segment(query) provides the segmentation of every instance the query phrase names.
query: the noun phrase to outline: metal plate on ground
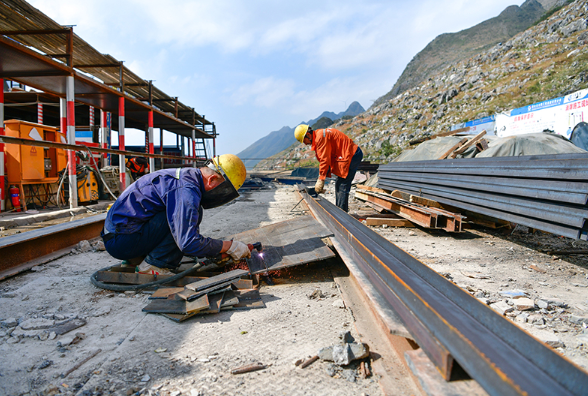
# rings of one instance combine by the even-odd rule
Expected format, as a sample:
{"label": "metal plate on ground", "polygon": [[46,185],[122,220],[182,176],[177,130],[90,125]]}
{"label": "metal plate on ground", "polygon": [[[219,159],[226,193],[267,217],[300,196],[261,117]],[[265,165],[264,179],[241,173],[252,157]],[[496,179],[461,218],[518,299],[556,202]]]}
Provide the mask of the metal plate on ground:
{"label": "metal plate on ground", "polygon": [[[249,243],[261,242],[263,246],[263,258],[267,267],[270,271],[335,257],[335,254],[320,239],[334,234],[323,226],[310,214],[293,219],[284,221],[234,235],[229,238]],[[265,272],[265,268],[251,271],[253,274]]]}

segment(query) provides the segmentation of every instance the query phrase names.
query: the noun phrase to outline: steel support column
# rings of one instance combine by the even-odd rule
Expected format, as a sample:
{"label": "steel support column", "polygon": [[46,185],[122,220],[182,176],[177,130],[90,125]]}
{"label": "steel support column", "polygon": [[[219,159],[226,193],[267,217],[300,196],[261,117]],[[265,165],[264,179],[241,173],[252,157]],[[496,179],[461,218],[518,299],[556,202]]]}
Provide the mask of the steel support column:
{"label": "steel support column", "polygon": [[[108,148],[107,141],[107,114],[104,110],[100,110],[100,139],[102,148],[106,149]],[[103,166],[107,166],[107,158],[108,154],[104,152],[103,157]]]}
{"label": "steel support column", "polygon": [[[192,153],[193,158],[196,158],[196,145],[195,138],[196,140],[195,131],[193,128],[192,133]],[[193,167],[197,167],[197,163],[195,160],[193,163]]]}
{"label": "steel support column", "polygon": [[[67,128],[67,139],[69,144],[75,144],[75,101],[74,76],[66,76],[66,90],[67,112],[66,116]],[[68,162],[69,186],[70,208],[74,208],[78,207],[77,183],[76,168],[76,158],[75,151],[71,150],[68,150]]]}
{"label": "steel support column", "polygon": [[[119,150],[125,151],[125,106],[124,97],[120,97],[119,100]],[[126,172],[125,155],[119,155],[120,189],[121,192],[125,190],[127,185]]]}
{"label": "steel support column", "polygon": [[[5,211],[5,201],[6,197],[5,184],[5,170],[4,163],[5,165],[4,150],[4,143],[0,143],[0,212]],[[4,79],[0,78],[0,136],[4,136]]]}
{"label": "steel support column", "polygon": [[[148,114],[148,134],[149,144],[148,148],[150,154],[154,154],[154,143],[153,122],[153,111],[151,110]],[[150,173],[154,172],[155,170],[155,159],[153,158],[149,158],[149,163]]]}

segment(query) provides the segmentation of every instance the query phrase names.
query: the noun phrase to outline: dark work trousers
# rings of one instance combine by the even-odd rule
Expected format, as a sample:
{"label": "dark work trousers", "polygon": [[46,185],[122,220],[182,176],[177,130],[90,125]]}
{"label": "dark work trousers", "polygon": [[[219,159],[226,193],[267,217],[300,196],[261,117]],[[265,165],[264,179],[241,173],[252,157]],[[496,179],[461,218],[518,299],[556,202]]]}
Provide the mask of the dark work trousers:
{"label": "dark work trousers", "polygon": [[165,212],[160,212],[143,225],[139,231],[131,234],[101,233],[106,249],[111,256],[121,260],[126,260],[146,256],[145,261],[149,264],[162,268],[176,269],[184,255],[177,245],[171,233]]}
{"label": "dark work trousers", "polygon": [[346,178],[337,177],[335,184],[336,206],[340,208],[346,212],[348,212],[348,203],[351,186],[357,170],[363,158],[363,153],[359,145],[356,151],[352,158],[349,168],[348,174]]}

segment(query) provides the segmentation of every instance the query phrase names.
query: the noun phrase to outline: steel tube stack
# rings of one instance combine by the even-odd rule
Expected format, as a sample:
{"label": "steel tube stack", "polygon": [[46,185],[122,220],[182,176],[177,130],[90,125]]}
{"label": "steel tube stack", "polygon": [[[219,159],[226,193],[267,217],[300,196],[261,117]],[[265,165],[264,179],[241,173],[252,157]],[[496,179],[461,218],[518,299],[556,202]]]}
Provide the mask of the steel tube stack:
{"label": "steel tube stack", "polygon": [[345,255],[350,258],[379,293],[378,301],[396,312],[417,343],[436,366],[445,379],[449,381],[455,361],[491,395],[581,395],[588,389],[588,375],[578,367],[550,348],[537,340],[457,286],[323,198],[312,199],[303,189],[301,193],[314,215],[333,233],[338,245],[342,246]]}
{"label": "steel tube stack", "polygon": [[446,205],[504,220],[571,238],[588,240],[588,154],[562,154],[551,155],[483,158],[398,162],[380,166],[378,174],[378,187],[387,190],[399,190],[434,200]]}

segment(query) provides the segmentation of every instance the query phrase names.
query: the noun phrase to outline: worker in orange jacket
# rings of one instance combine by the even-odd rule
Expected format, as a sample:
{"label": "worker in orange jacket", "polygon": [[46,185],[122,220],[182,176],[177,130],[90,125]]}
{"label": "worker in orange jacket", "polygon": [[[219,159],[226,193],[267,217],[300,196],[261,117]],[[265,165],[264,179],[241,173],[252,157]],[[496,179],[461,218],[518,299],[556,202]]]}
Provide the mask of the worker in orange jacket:
{"label": "worker in orange jacket", "polygon": [[126,166],[130,171],[134,181],[140,177],[146,174],[149,169],[149,165],[147,159],[143,157],[134,157],[126,161]]}
{"label": "worker in orange jacket", "polygon": [[315,186],[315,190],[318,194],[324,192],[324,182],[327,177],[331,177],[331,173],[338,175],[335,185],[336,201],[336,205],[347,213],[348,211],[348,202],[351,185],[357,170],[363,158],[363,153],[359,146],[353,142],[353,140],[338,130],[333,128],[321,129],[314,131],[308,125],[302,124],[295,129],[295,137],[298,141],[307,145],[312,145],[312,150],[315,151],[316,157],[319,162],[319,176]]}

